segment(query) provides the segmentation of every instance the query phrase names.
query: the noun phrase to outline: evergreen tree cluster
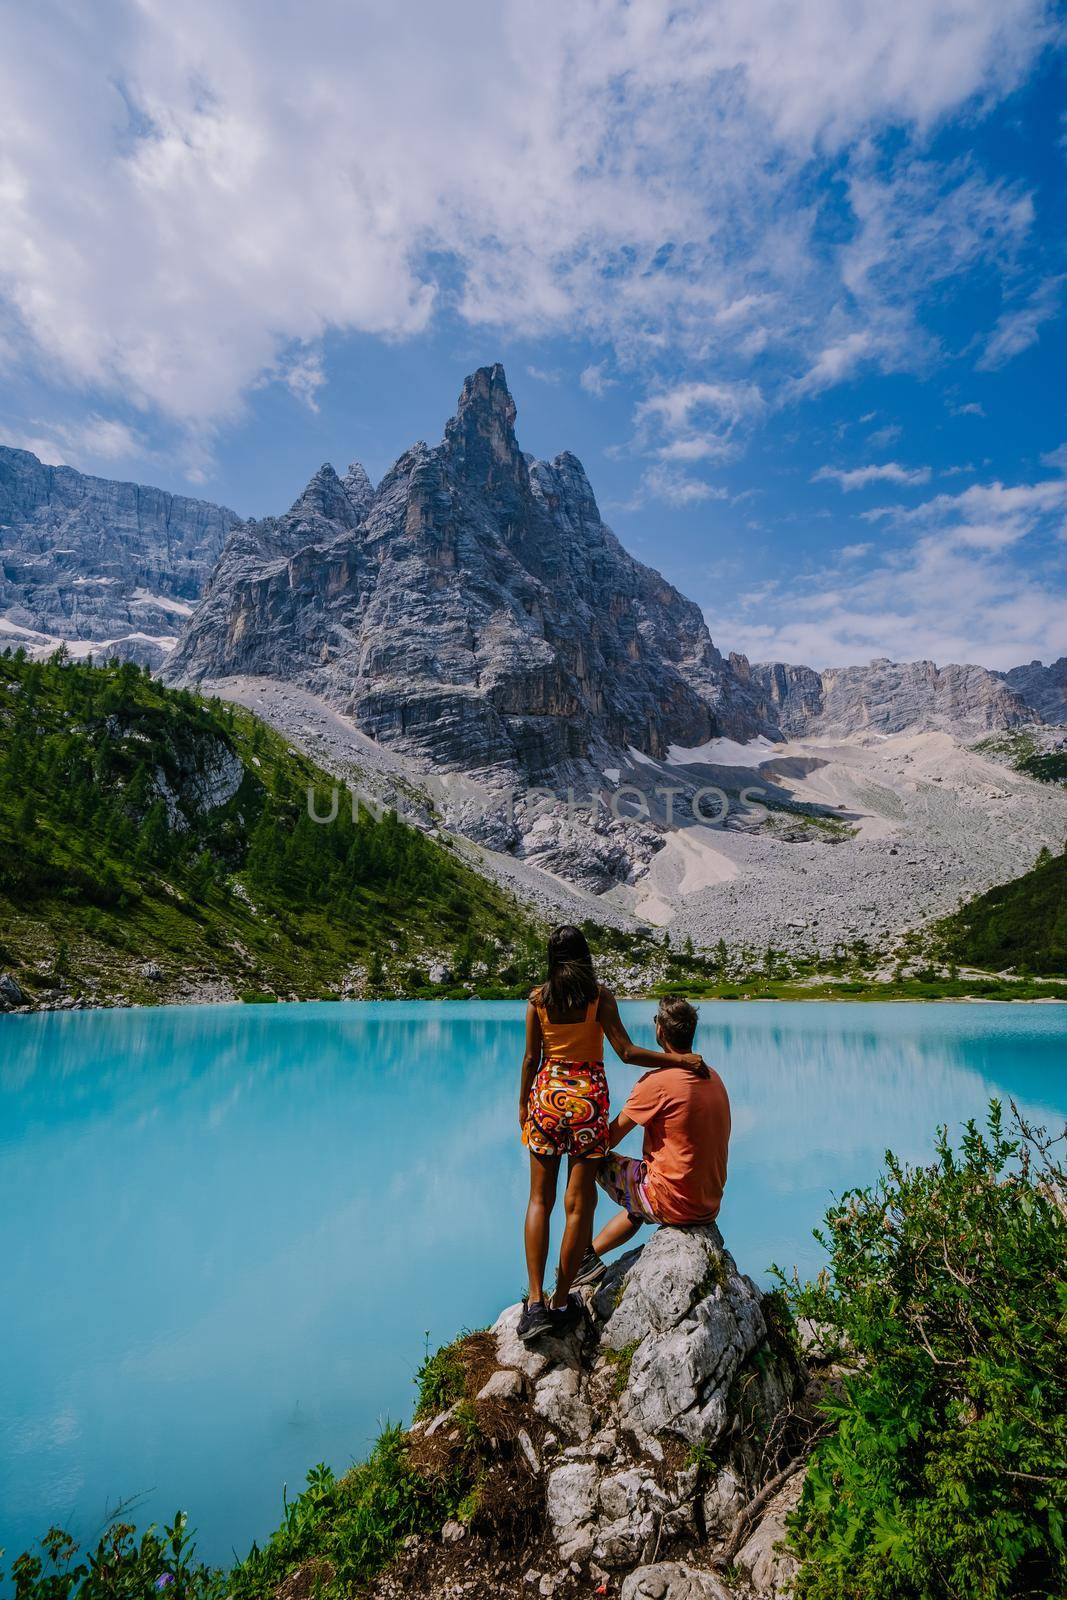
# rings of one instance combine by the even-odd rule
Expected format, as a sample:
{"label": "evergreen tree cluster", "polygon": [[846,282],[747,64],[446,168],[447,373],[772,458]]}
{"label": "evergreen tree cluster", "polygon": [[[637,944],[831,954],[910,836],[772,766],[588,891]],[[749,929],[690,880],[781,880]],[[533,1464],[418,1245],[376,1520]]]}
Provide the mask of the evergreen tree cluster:
{"label": "evergreen tree cluster", "polygon": [[[136,665],[76,663],[62,649],[47,661],[30,661],[22,650],[0,655],[0,905],[9,920],[42,930],[52,969],[59,976],[59,951],[72,978],[83,934],[110,947],[239,977],[248,990],[322,993],[358,963],[375,989],[390,977],[417,991],[430,982],[414,951],[438,951],[461,983],[480,969],[480,982],[515,987],[534,957],[531,920],[506,894],[480,879],[456,854],[388,812],[378,815],[340,795],[334,820],[319,823],[309,814],[308,791],[315,795],[315,816],[327,816],[331,779],[266,725],[239,708],[164,687]],[[225,803],[203,805],[204,780],[225,767],[239,781]],[[19,947],[11,945],[0,960],[19,965]]]}

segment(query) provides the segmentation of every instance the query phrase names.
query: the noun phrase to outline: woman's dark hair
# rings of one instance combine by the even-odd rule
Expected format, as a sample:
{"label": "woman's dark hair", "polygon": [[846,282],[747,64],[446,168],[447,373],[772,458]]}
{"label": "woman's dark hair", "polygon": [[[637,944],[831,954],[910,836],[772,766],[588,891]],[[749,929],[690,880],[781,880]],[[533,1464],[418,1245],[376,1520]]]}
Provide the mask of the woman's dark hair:
{"label": "woman's dark hair", "polygon": [[547,940],[548,977],[540,992],[541,1004],[559,1016],[585,1007],[600,995],[588,942],[580,929],[570,925],[564,925],[554,929]]}

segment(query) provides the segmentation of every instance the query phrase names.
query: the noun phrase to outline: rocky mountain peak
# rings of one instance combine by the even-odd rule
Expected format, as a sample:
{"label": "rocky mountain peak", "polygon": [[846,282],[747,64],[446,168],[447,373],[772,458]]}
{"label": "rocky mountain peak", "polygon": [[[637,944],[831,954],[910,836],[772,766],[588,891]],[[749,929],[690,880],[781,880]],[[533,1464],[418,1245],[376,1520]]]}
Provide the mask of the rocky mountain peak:
{"label": "rocky mountain peak", "polygon": [[375,492],[373,484],[363,465],[357,461],[353,461],[349,465],[346,473],[342,481],[345,492],[360,516],[366,516],[373,502]]}
{"label": "rocky mountain peak", "polygon": [[516,405],[509,390],[503,366],[498,363],[479,369],[465,380],[456,411],[445,427],[444,450],[454,473],[465,482],[491,496],[504,497],[515,511],[529,493],[528,470],[515,434]]}
{"label": "rocky mountain peak", "polygon": [[603,763],[631,745],[659,757],[672,745],[697,746],[717,732],[741,738],[769,731],[716,652],[700,610],[656,573],[630,557],[603,522],[582,464],[568,451],[547,463],[523,456],[514,432],[516,409],[500,364],[470,374],[439,446],[416,445],[401,455],[368,501],[369,481],[353,467],[344,483],[327,466],[319,470],[291,512],[256,532],[261,556],[235,536],[167,674],[179,681],[250,673],[294,682],[342,708],[372,738],[434,765],[529,779],[567,774],[592,786]]}
{"label": "rocky mountain peak", "polygon": [[[354,499],[330,463],[324,463],[312,477],[292,507],[290,515],[298,517],[321,516],[344,527],[355,528],[363,519],[367,509],[359,504],[361,496]],[[366,477],[361,466],[358,470]],[[356,484],[361,492],[362,485]]]}

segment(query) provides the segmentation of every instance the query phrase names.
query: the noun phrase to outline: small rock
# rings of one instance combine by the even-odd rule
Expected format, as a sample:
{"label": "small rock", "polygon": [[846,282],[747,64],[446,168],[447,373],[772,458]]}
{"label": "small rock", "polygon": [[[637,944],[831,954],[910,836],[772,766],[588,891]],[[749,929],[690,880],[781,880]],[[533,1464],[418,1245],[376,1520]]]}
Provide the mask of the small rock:
{"label": "small rock", "polygon": [[139,965],[138,972],[141,977],[151,981],[160,981],[163,977],[163,971],[159,964],[154,961],[147,961]]}
{"label": "small rock", "polygon": [[520,1429],[517,1436],[518,1443],[532,1471],[537,1474],[541,1471],[541,1465],[538,1456],[529,1434],[525,1429]]}
{"label": "small rock", "polygon": [[527,1384],[521,1372],[509,1369],[501,1369],[493,1374],[477,1395],[478,1400],[500,1399],[505,1400],[524,1398]]}
{"label": "small rock", "polygon": [[425,1437],[430,1438],[447,1422],[453,1417],[458,1407],[458,1402],[435,1417],[425,1428]]}
{"label": "small rock", "polygon": [[575,1559],[584,1560],[592,1553],[594,1538],[590,1525],[596,1511],[599,1476],[596,1466],[575,1462],[569,1462],[554,1469],[547,1481],[547,1510],[560,1555],[565,1560]]}
{"label": "small rock", "polygon": [[798,1472],[769,1503],[760,1521],[737,1554],[737,1564],[747,1570],[753,1585],[761,1595],[773,1600],[788,1593],[800,1564],[784,1547],[786,1535],[786,1518],[795,1508],[803,1488],[804,1472]]}
{"label": "small rock", "polygon": [[545,1421],[565,1435],[582,1440],[588,1439],[593,1430],[593,1414],[590,1408],[581,1398],[579,1371],[568,1367],[553,1367],[537,1384],[534,1401],[534,1409]]}
{"label": "small rock", "polygon": [[465,1524],[452,1520],[444,1524],[441,1531],[442,1542],[453,1544],[463,1541],[467,1536],[467,1529]]}
{"label": "small rock", "polygon": [[0,976],[0,1008],[19,1006],[25,1003],[26,997],[20,985],[13,975],[4,971]]}

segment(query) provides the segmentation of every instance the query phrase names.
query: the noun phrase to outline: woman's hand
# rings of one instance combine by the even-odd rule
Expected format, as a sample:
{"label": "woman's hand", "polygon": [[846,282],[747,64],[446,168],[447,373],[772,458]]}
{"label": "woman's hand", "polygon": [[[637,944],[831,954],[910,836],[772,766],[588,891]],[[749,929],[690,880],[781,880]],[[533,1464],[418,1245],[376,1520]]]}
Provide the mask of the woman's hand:
{"label": "woman's hand", "polygon": [[520,1100],[518,1111],[519,1126],[521,1131],[525,1131],[526,1124],[528,1116],[528,1108],[526,1100]]}
{"label": "woman's hand", "polygon": [[678,1059],[680,1064],[693,1072],[696,1077],[707,1080],[710,1076],[710,1070],[700,1055],[694,1052],[688,1052],[680,1055]]}

